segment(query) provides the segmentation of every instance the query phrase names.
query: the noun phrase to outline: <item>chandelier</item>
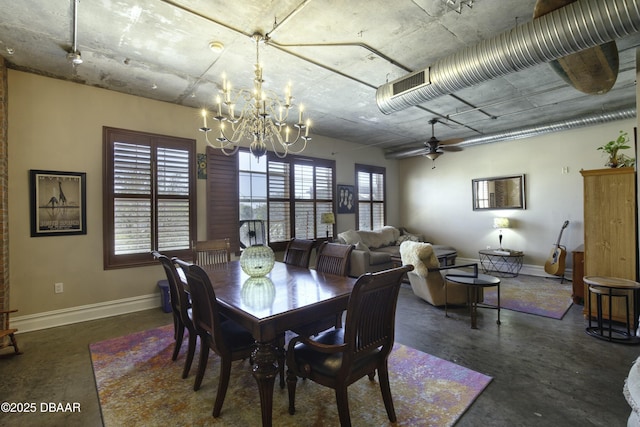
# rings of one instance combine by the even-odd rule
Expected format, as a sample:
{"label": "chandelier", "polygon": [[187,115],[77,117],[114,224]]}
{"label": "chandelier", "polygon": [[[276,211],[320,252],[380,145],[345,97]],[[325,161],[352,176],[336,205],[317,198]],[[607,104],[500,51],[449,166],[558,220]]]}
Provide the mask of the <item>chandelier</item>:
{"label": "chandelier", "polygon": [[[233,94],[231,84],[224,75],[221,94],[216,97],[217,114],[210,116],[218,125],[217,137],[212,141],[208,135],[213,130],[206,125],[209,114],[206,109],[202,109],[203,126],[198,129],[204,133],[207,144],[229,156],[236,153],[242,141],[250,141],[249,149],[256,158],[266,155],[268,144],[279,158],[283,158],[289,153],[297,154],[303,151],[311,138],[309,132],[311,124],[309,119],[304,120],[304,109],[302,105],[298,106],[297,122],[292,124],[293,130],[287,123],[293,100],[290,84],[285,89],[284,99],[280,100],[275,92],[263,89],[263,70],[260,63],[259,46],[261,42],[267,43],[269,38],[257,32],[251,35],[256,44],[256,62],[254,66],[253,90],[242,89]],[[238,115],[235,107],[242,102],[242,107]]]}

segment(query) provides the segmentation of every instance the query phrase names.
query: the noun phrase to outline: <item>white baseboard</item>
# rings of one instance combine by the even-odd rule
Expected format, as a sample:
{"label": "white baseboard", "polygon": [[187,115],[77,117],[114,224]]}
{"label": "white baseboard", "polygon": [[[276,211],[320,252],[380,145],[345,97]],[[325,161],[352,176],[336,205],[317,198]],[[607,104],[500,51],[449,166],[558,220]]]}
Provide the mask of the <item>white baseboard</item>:
{"label": "white baseboard", "polygon": [[29,315],[12,317],[11,322],[12,327],[17,328],[20,333],[44,329],[103,318],[161,307],[161,300],[158,293],[134,297],[94,304],[80,306]]}
{"label": "white baseboard", "polygon": [[[523,264],[522,268],[519,274],[534,276],[554,278],[559,278],[559,276],[550,275],[546,273],[543,266]],[[481,270],[480,265],[479,259],[470,259],[457,257],[456,260],[456,264],[477,263],[479,264],[479,270]],[[572,269],[565,269],[565,280],[570,281],[572,276]]]}

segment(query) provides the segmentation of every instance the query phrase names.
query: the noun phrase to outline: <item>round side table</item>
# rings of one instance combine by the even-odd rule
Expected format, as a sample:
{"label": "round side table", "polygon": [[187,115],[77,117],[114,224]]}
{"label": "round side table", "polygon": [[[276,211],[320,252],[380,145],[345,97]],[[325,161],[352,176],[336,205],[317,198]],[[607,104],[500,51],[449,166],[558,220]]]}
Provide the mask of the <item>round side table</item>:
{"label": "round side table", "polygon": [[[585,276],[583,280],[588,286],[588,327],[585,329],[587,334],[594,337],[612,342],[632,344],[636,344],[640,343],[640,337],[636,336],[636,331],[638,327],[638,290],[640,290],[640,283],[631,280],[613,277],[597,276]],[[612,318],[612,299],[617,297],[626,299],[626,330],[614,328]],[[596,320],[597,326],[592,326],[591,303],[593,294],[596,298]],[[608,297],[608,319],[604,318],[602,302],[602,297]],[[629,308],[629,291],[631,291],[633,322],[630,321],[631,314]],[[605,319],[607,322],[606,328],[604,323]]]}
{"label": "round side table", "polygon": [[[496,277],[483,274],[479,274],[475,277],[453,273],[445,275],[445,316],[448,317],[447,292],[447,286],[448,282],[464,285],[467,287],[467,297],[469,306],[471,321],[471,329],[477,329],[477,308],[488,308],[497,310],[497,319],[496,323],[500,326],[500,279]],[[478,303],[478,299],[479,289],[489,287],[497,287],[497,306],[480,303]]]}

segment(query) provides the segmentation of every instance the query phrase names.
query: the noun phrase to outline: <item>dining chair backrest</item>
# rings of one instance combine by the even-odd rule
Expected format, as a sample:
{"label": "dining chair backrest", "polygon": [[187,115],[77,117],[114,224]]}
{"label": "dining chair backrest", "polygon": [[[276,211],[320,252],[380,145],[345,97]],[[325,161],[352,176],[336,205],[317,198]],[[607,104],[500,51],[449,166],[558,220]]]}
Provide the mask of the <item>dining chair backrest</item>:
{"label": "dining chair backrest", "polygon": [[220,329],[221,319],[218,309],[215,293],[211,282],[206,272],[201,266],[194,264],[190,264],[181,260],[177,259],[175,261],[182,270],[186,277],[190,292],[192,309],[193,320],[195,327],[201,332],[208,333],[212,338],[212,344],[220,350],[224,352],[228,352]]}
{"label": "dining chair backrest", "polygon": [[346,347],[344,354],[343,364],[348,371],[351,365],[357,365],[357,360],[362,357],[366,357],[369,353],[379,351],[384,355],[389,354],[394,343],[395,316],[399,290],[405,273],[414,268],[410,265],[400,267],[375,273],[367,273],[359,277],[355,284],[349,299],[345,321],[344,340]]}
{"label": "dining chair backrest", "polygon": [[230,238],[225,238],[223,239],[217,239],[202,241],[198,241],[194,243],[193,248],[194,253],[193,258],[194,263],[201,266],[209,266],[224,265],[231,260]]}
{"label": "dining chair backrest", "polygon": [[307,268],[309,267],[310,258],[312,250],[315,244],[315,240],[292,238],[287,245],[285,252],[283,261],[287,264]]}
{"label": "dining chair backrest", "polygon": [[190,323],[191,321],[187,312],[189,305],[187,294],[185,292],[184,284],[179,274],[175,264],[170,258],[156,251],[152,251],[152,255],[160,262],[165,271],[169,288],[170,301],[172,310],[175,316],[179,316],[183,323]]}
{"label": "dining chair backrest", "polygon": [[318,251],[316,263],[316,270],[320,272],[343,276],[347,276],[351,253],[353,249],[353,245],[335,243],[323,242]]}

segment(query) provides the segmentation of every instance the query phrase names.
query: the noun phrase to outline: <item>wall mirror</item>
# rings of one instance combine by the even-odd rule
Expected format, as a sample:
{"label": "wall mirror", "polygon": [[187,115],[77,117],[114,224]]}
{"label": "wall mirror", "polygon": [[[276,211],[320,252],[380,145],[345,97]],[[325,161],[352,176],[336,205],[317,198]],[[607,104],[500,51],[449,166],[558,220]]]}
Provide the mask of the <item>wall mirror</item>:
{"label": "wall mirror", "polygon": [[525,175],[519,175],[503,176],[497,177],[472,179],[472,196],[473,210],[515,209],[525,209]]}

